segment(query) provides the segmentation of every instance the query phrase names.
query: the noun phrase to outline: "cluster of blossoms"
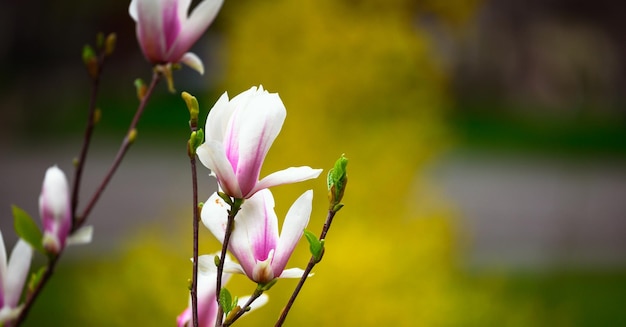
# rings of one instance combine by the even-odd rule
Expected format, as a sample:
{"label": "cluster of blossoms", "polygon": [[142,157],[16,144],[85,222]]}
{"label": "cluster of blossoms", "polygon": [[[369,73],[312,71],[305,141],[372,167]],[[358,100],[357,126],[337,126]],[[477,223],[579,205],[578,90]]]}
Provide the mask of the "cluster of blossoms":
{"label": "cluster of blossoms", "polygon": [[[195,156],[205,165],[216,179],[218,191],[211,195],[202,207],[201,220],[206,227],[224,246],[218,254],[197,256],[197,237],[194,235],[194,284],[189,307],[178,316],[177,326],[214,326],[230,313],[240,315],[269,301],[264,292],[279,278],[301,278],[302,284],[312,268],[311,260],[306,271],[298,268],[286,269],[287,263],[308,224],[312,209],[313,190],[307,190],[290,206],[280,232],[271,187],[317,178],[323,170],[305,166],[288,168],[260,178],[261,169],[267,153],[282,128],[286,115],[286,109],[278,94],[268,92],[260,86],[253,87],[231,99],[224,93],[209,112],[204,130],[197,134],[197,100],[193,111],[190,107],[192,138],[199,135],[191,153],[195,189]],[[92,228],[83,224],[136,135],[136,125],[154,86],[162,76],[166,78],[169,88],[173,90],[172,69],[182,63],[203,74],[204,66],[200,58],[189,50],[213,21],[224,0],[202,0],[189,12],[192,0],[131,0],[128,13],[136,23],[136,35],[143,54],[154,67],[153,81],[149,90],[137,91],[141,102],[113,164],[81,216],[76,211],[81,175],[93,127],[98,119],[93,99],[81,156],[77,159],[72,191],[63,171],[54,165],[46,171],[39,200],[41,228],[21,209],[14,207],[15,224],[19,239],[8,260],[2,235],[0,230],[0,326],[19,325],[36,297],[52,274],[57,261],[67,245],[91,242]],[[219,295],[222,287],[234,272],[244,274],[258,286],[255,294],[227,304],[238,310],[227,309]],[[83,59],[90,76],[96,81],[99,76],[104,58],[112,53],[116,36],[112,34],[98,44],[99,56],[88,46],[83,51]],[[24,304],[20,302],[35,249],[48,257],[48,264],[31,277]],[[332,217],[341,207],[340,201],[345,183],[345,174],[338,177],[330,173],[341,185],[335,192],[336,181],[329,183]],[[312,241],[307,233],[315,265],[323,253],[323,238]],[[198,219],[194,216],[194,231],[197,231]],[[227,249],[235,257],[236,263],[226,253]],[[224,324],[230,325],[238,316]],[[291,299],[297,295],[298,287]]]}
{"label": "cluster of blossoms", "polygon": [[[28,232],[21,232],[26,239],[20,238],[15,246],[7,264],[7,259],[3,237],[0,230],[0,325],[4,324],[13,320],[20,314],[22,307],[18,305],[29,270],[35,248],[48,256],[57,256],[68,244],[82,244],[91,242],[92,234],[92,226],[88,226],[78,229],[72,233],[73,222],[71,209],[69,188],[65,174],[56,166],[52,166],[46,171],[39,200],[39,210],[43,228],[43,233],[35,227]],[[27,217],[26,213],[15,207],[14,212],[16,216]]]}
{"label": "cluster of blossoms", "polygon": [[[228,273],[242,273],[257,284],[266,284],[277,278],[300,278],[304,272],[301,268],[285,269],[287,262],[309,221],[312,205],[313,192],[309,189],[297,199],[289,210],[279,234],[278,219],[274,209],[274,199],[269,187],[317,178],[322,170],[309,167],[293,167],[273,173],[259,180],[261,168],[269,149],[280,132],[286,116],[286,109],[278,94],[268,92],[262,86],[252,88],[230,99],[225,92],[209,112],[205,128],[205,142],[197,148],[197,156],[217,180],[219,192],[212,194],[202,207],[201,217],[204,224],[220,242],[224,242],[230,205],[224,199],[220,192],[230,198],[244,201],[235,219],[228,248],[239,263],[225,261],[224,270]],[[199,279],[198,292],[213,297],[213,301],[198,300],[198,312],[212,312],[215,301],[215,282],[209,285],[213,292],[209,293],[199,289],[203,286]],[[191,319],[188,308],[179,318],[179,326],[183,326]],[[202,326],[214,326],[213,322]],[[212,259],[210,265],[215,266]]]}
{"label": "cluster of blossoms", "polygon": [[[307,191],[294,202],[285,219],[281,234],[278,229],[278,220],[274,210],[274,199],[269,187],[302,181],[318,177],[322,170],[308,167],[293,167],[273,173],[259,180],[262,165],[270,147],[280,132],[286,116],[286,109],[278,94],[266,92],[262,86],[252,88],[231,99],[224,93],[209,112],[204,130],[205,140],[196,150],[197,156],[218,181],[218,190],[205,203],[201,211],[202,222],[223,244],[230,209],[223,196],[242,203],[234,223],[233,232],[227,247],[240,264],[225,260],[223,269],[228,273],[243,273],[256,283],[263,284],[271,282],[276,278],[300,278],[304,271],[300,269],[285,269],[286,264],[310,219],[313,191]],[[200,2],[187,17],[190,0],[132,0],[129,11],[136,24],[136,32],[142,51],[148,60],[169,72],[170,64],[182,62],[202,73],[204,69],[201,61],[196,55],[187,51],[213,20],[222,4],[222,0],[207,0]],[[216,286],[217,272],[211,259],[208,265],[206,257],[199,257],[198,298],[198,326],[213,326],[217,315]],[[178,326],[193,325],[191,304],[178,318]],[[267,299],[256,300],[256,306]],[[229,278],[224,275],[222,283]]]}

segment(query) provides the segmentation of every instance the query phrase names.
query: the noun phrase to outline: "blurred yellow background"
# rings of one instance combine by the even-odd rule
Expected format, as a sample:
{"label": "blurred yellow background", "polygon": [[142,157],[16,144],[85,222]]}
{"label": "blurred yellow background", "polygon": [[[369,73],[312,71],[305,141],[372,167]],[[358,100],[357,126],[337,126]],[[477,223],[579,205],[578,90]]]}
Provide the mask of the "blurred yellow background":
{"label": "blurred yellow background", "polygon": [[[572,30],[557,9],[512,0],[501,4],[479,1],[278,0],[274,1],[227,1],[214,24],[196,48],[208,67],[205,78],[185,69],[174,74],[178,91],[186,90],[197,96],[205,113],[225,89],[231,97],[257,84],[279,93],[287,108],[287,118],[282,131],[268,155],[262,175],[290,166],[308,165],[326,170],[318,180],[275,188],[278,217],[282,218],[293,201],[308,188],[315,190],[314,209],[308,229],[318,234],[326,214],[325,174],[342,152],[348,159],[349,182],[342,208],[329,231],[324,259],[315,269],[286,321],[286,326],[614,326],[626,323],[626,316],[620,306],[626,299],[625,256],[623,249],[623,215],[611,221],[625,196],[613,191],[612,211],[599,211],[611,220],[597,218],[594,210],[581,214],[581,221],[566,220],[571,211],[552,213],[557,231],[595,219],[607,224],[593,229],[614,231],[608,248],[559,238],[562,234],[535,239],[548,220],[528,220],[518,208],[534,207],[534,202],[519,196],[495,215],[472,221],[473,206],[502,207],[499,197],[456,176],[450,163],[460,163],[459,176],[463,176],[465,160],[514,153],[512,161],[521,166],[534,165],[534,158],[557,158],[557,174],[570,168],[561,162],[583,162],[577,173],[586,174],[586,164],[599,158],[617,170],[615,190],[623,190],[623,157],[625,146],[623,95],[619,96],[616,70],[625,63],[610,33],[585,28],[585,21]],[[139,139],[91,219],[96,226],[94,244],[70,249],[27,321],[26,326],[171,326],[187,303],[187,281],[191,275],[191,227],[188,166],[184,150],[188,130],[184,102],[160,87],[139,128]],[[46,21],[72,27],[93,16],[85,32],[66,31],[77,43],[64,43],[64,50],[24,51],[35,58],[34,80],[3,81],[4,148],[9,155],[1,160],[16,177],[3,173],[4,185],[20,185],[24,190],[3,189],[2,203],[23,205],[36,217],[36,199],[45,167],[58,162],[69,174],[72,151],[77,152],[88,91],[81,79],[78,50],[100,30],[117,32],[120,40],[117,56],[105,70],[102,95],[103,118],[88,168],[87,191],[93,187],[110,158],[135,105],[132,78],[150,74],[134,40],[134,28],[122,5],[92,6],[74,4],[71,10],[83,20],[54,11]],[[283,279],[269,292],[270,303],[236,323],[242,326],[272,326],[297,282]],[[606,37],[607,52],[599,64],[578,47],[566,48],[598,35]],[[535,43],[531,33],[519,33],[519,27],[556,33],[564,54],[553,57],[539,51],[553,42],[547,37]],[[531,248],[530,261],[515,246],[554,241],[571,261],[552,260],[553,247]],[[236,295],[249,295],[256,286],[237,275],[227,286]],[[215,187],[205,168],[199,167],[202,202]],[[304,240],[287,267],[304,267],[309,257]],[[201,253],[215,252],[219,245],[207,231],[201,232]],[[455,198],[454,186],[466,186],[483,204]],[[505,180],[519,171],[514,168],[492,178]],[[606,262],[594,262],[595,254],[611,252]],[[11,48],[3,52],[6,62],[20,52]],[[530,14],[535,10],[545,13],[546,24]],[[576,256],[576,250],[598,248],[583,257]],[[10,219],[2,220],[3,234],[8,234]],[[576,199],[563,202],[567,208],[576,208]],[[30,98],[32,90],[39,90],[44,98]],[[31,32],[16,35],[32,41]],[[12,47],[30,48],[15,40]]]}

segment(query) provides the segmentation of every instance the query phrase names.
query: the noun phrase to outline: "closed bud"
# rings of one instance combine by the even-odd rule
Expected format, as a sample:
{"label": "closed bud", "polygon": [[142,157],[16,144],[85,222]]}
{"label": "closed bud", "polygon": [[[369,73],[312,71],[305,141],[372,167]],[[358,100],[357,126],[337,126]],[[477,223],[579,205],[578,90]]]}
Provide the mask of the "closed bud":
{"label": "closed bud", "polygon": [[181,96],[185,102],[187,107],[190,114],[190,127],[194,130],[197,128],[199,111],[199,104],[196,98],[187,92],[182,92]]}
{"label": "closed bud", "polygon": [[334,166],[329,172],[327,176],[327,184],[329,193],[328,193],[330,205],[330,209],[334,211],[338,211],[344,205],[339,205],[343,197],[348,180],[347,175],[346,166],[347,168],[348,159],[343,155],[336,161]]}
{"label": "closed bud", "polygon": [[68,182],[62,170],[55,166],[49,168],[46,172],[39,201],[39,205],[40,215],[42,219],[44,232],[43,239],[43,246],[49,254],[59,254],[65,246],[72,224],[72,217]]}
{"label": "closed bud", "polygon": [[134,84],[136,89],[136,93],[139,100],[140,101],[142,101],[143,100],[145,96],[147,91],[147,87],[143,81],[142,79],[138,78],[134,81]]}
{"label": "closed bud", "polygon": [[84,63],[90,77],[94,78],[97,76],[98,72],[98,61],[95,52],[91,46],[87,45],[83,46],[82,57],[83,63]]}
{"label": "closed bud", "polygon": [[111,33],[107,35],[104,45],[104,52],[105,56],[109,56],[114,52],[117,38],[115,33]]}

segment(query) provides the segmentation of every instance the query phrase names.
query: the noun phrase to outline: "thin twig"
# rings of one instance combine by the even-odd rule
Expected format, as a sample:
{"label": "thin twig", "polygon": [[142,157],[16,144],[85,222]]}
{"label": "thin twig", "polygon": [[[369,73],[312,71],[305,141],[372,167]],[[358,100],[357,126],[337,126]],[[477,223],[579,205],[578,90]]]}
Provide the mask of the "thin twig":
{"label": "thin twig", "polygon": [[[282,326],[288,314],[305,282],[313,268],[317,263],[314,256],[311,256],[309,263],[305,269],[303,274],[290,298],[285,307],[281,312],[281,314],[274,327],[278,327]],[[329,210],[326,220],[319,238],[319,240],[325,239],[333,219],[337,211],[333,210]]]}
{"label": "thin twig", "polygon": [[[82,226],[101,194],[112,177],[132,142],[129,142],[129,134],[134,131],[144,109],[155,87],[160,79],[160,74],[155,72],[151,83],[144,97],[138,106],[137,111],[130,125],[129,130],[109,171],[103,180],[100,186],[94,195],[81,216],[77,216],[75,211],[71,212],[74,219],[71,232],[72,233]],[[56,256],[50,257],[48,263],[42,276],[32,292],[27,296],[21,312],[15,321],[15,326],[19,326],[24,320],[41,292],[52,276],[56,266],[63,252],[63,248]]]}
{"label": "thin twig", "polygon": [[72,227],[72,232],[73,232],[80,228],[92,210],[116,171],[133,141],[132,136],[136,131],[136,127],[141,117],[155,87],[161,79],[161,74],[155,70],[152,77],[152,80],[146,92],[139,105],[127,132],[115,158],[112,164],[104,178],[81,215],[77,217]]}
{"label": "thin twig", "polygon": [[[198,234],[199,230],[198,201],[198,194],[197,175],[195,151],[191,151],[191,139],[188,143],[188,149],[190,161],[192,180],[193,213],[193,253],[192,284],[190,292],[191,293],[192,315],[193,327],[198,327],[198,309],[197,286],[198,262],[198,245],[199,239]],[[192,134],[197,131],[197,126],[192,125],[191,130]]]}
{"label": "thin twig", "polygon": [[233,317],[224,322],[223,327],[227,327],[231,325],[237,320],[246,312],[247,312],[247,308],[258,298],[263,294],[263,291],[257,289],[253,294],[248,300],[243,307],[240,308]]}
{"label": "thin twig", "polygon": [[82,178],[82,174],[93,132],[96,124],[95,117],[97,97],[99,91],[100,79],[106,56],[103,52],[98,58],[97,70],[95,75],[92,79],[92,87],[88,110],[88,118],[84,134],[83,142],[80,154],[77,162],[73,184],[71,202],[71,211],[73,215],[72,217],[73,221],[78,217],[74,216],[77,211],[79,192]]}
{"label": "thin twig", "polygon": [[218,305],[218,310],[215,327],[222,327],[223,315],[223,309],[220,302],[220,298],[222,285],[222,277],[224,268],[224,264],[227,250],[230,239],[234,225],[234,220],[239,210],[242,203],[243,203],[243,199],[238,199],[234,198],[231,203],[231,208],[228,212],[227,224],[219,262],[217,269],[216,293],[216,297]]}

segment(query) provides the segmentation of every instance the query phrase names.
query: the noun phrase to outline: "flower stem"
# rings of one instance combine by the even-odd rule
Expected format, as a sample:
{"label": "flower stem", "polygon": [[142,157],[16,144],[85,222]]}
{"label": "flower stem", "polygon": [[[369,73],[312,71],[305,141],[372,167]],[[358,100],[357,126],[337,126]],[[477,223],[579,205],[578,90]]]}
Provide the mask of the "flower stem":
{"label": "flower stem", "polygon": [[142,99],[132,120],[127,133],[123,140],[121,145],[112,164],[104,178],[81,215],[77,216],[72,227],[72,232],[73,232],[80,228],[92,210],[116,171],[129,148],[132,144],[136,135],[136,127],[141,117],[155,87],[161,79],[161,74],[156,71],[153,72],[152,80],[147,90],[145,95]]}
{"label": "flower stem", "polygon": [[[312,256],[309,261],[308,265],[305,269],[303,274],[286,305],[282,311],[280,316],[275,325],[275,327],[279,327],[282,326],[288,314],[305,282],[313,268],[317,263],[314,256]],[[320,240],[325,239],[334,217],[337,211],[332,209],[329,211],[321,233],[319,239]]]}
{"label": "flower stem", "polygon": [[[95,118],[97,97],[99,91],[100,79],[104,63],[106,58],[105,53],[101,53],[98,57],[97,71],[95,75],[92,79],[92,87],[89,104],[88,113],[88,118],[84,134],[83,142],[78,160],[77,159],[71,199],[71,211],[74,215],[77,212],[78,200],[83,171],[94,128],[95,128],[96,122]],[[77,217],[73,215],[72,219],[75,221]]]}
{"label": "flower stem", "polygon": [[[188,151],[190,160],[192,180],[193,215],[193,256],[192,279],[192,284],[190,292],[191,297],[192,315],[193,327],[198,327],[198,309],[197,286],[198,264],[199,222],[198,191],[197,178],[196,159],[195,150],[193,151]],[[194,123],[191,127],[191,132],[193,133],[197,131],[197,127]],[[188,142],[188,150],[191,148],[191,139]]]}
{"label": "flower stem", "polygon": [[244,201],[244,199],[240,199],[234,198],[231,204],[231,208],[228,212],[227,224],[222,248],[219,263],[217,269],[216,295],[218,306],[218,310],[215,327],[222,327],[223,315],[223,309],[220,302],[220,296],[222,285],[222,277],[224,268],[224,264],[227,250],[231,235],[233,230],[235,217]]}

